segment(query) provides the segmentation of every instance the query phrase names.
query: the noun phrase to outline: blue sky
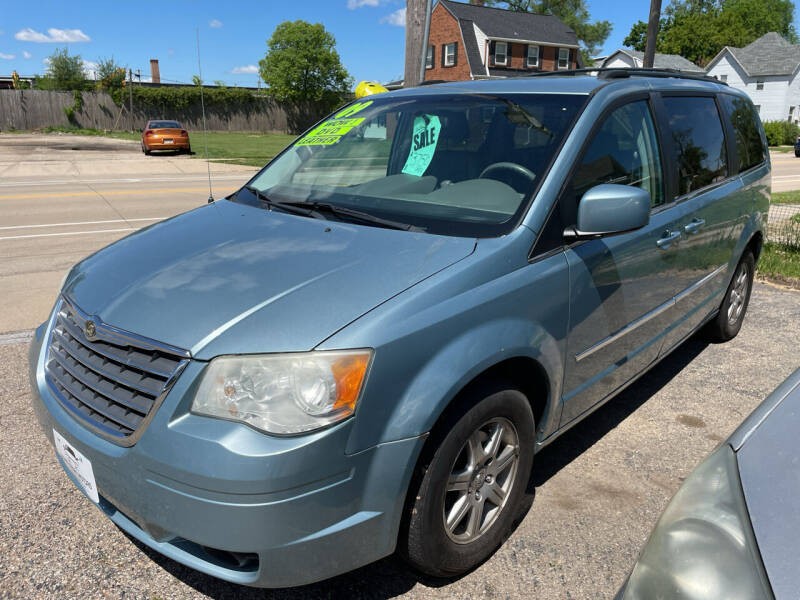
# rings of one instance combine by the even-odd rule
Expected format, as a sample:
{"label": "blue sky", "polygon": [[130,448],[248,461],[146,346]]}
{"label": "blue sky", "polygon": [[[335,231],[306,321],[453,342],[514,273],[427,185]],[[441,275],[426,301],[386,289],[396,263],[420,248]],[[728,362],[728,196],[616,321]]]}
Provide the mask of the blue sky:
{"label": "blue sky", "polygon": [[[86,62],[113,56],[120,64],[141,70],[142,76],[149,76],[149,58],[158,58],[163,81],[189,82],[198,71],[194,29],[199,27],[204,81],[224,80],[227,84],[256,85],[255,67],[266,51],[266,41],[280,21],[301,19],[321,23],[334,34],[344,65],[357,81],[364,79],[387,81],[401,76],[403,71],[404,29],[400,15],[406,0],[350,0],[250,1],[171,0],[158,2],[115,2],[92,0],[73,2],[37,0],[31,3],[8,0],[0,0],[0,75],[9,75],[15,68],[22,76],[43,73],[45,66],[43,60],[57,48],[67,46],[71,54],[80,54]],[[645,0],[589,0],[592,18],[610,20],[615,27],[603,51],[609,52],[619,47],[635,21],[647,18],[650,3]]]}

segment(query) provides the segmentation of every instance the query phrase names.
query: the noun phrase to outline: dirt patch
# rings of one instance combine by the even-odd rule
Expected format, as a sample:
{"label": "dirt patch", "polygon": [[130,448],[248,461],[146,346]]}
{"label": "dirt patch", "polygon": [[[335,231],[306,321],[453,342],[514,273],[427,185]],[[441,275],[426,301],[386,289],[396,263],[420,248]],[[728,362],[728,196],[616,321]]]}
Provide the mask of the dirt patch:
{"label": "dirt patch", "polygon": [[780,275],[767,275],[757,272],[756,276],[756,280],[771,286],[786,290],[800,290],[800,279],[782,276]]}
{"label": "dirt patch", "polygon": [[683,414],[676,416],[676,420],[683,425],[694,428],[702,428],[706,426],[706,424],[703,420],[698,417],[690,415]]}

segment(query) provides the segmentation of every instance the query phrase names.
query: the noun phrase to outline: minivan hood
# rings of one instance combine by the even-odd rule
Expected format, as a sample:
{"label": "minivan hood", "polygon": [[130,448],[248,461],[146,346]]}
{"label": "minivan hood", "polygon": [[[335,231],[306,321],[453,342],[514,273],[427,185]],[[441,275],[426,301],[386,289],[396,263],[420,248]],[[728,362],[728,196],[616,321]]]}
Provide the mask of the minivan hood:
{"label": "minivan hood", "polygon": [[140,230],[81,261],[70,274],[64,292],[85,312],[115,327],[191,351],[199,359],[223,354],[300,351],[309,350],[369,310],[425,278],[473,253],[475,239],[440,236],[307,218],[222,200]]}

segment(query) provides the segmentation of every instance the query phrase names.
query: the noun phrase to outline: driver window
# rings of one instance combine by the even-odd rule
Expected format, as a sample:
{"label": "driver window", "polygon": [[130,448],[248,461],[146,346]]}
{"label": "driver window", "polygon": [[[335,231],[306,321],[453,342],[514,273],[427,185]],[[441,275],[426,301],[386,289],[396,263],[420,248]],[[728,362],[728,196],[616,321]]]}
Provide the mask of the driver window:
{"label": "driver window", "polygon": [[569,187],[571,198],[567,198],[570,209],[576,211],[578,200],[592,187],[602,184],[615,184],[636,186],[647,191],[650,195],[652,208],[664,204],[660,154],[652,116],[647,101],[637,101],[618,108],[607,117],[582,159]]}

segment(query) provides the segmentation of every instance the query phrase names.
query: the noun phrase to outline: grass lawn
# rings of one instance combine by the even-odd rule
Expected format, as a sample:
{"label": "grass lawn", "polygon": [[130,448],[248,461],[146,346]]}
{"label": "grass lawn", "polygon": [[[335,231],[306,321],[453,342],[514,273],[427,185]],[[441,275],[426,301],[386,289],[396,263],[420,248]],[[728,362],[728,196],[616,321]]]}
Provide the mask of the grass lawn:
{"label": "grass lawn", "polygon": [[771,202],[774,204],[796,204],[800,205],[800,191],[788,191],[784,192],[773,192],[771,196]]}
{"label": "grass lawn", "polygon": [[[286,134],[225,133],[211,132],[207,134],[208,148],[208,156],[212,159],[225,159],[221,162],[262,167],[294,140],[297,136]],[[192,158],[205,159],[205,141],[202,131],[191,131],[190,136],[194,154]]]}
{"label": "grass lawn", "polygon": [[[67,133],[76,135],[91,136],[100,136],[109,137],[117,139],[134,140],[139,140],[141,137],[141,133],[135,132],[107,132],[102,130],[96,129],[72,127],[46,127],[44,128],[35,130],[35,133],[42,133],[46,134],[53,133]],[[8,130],[7,133],[34,133],[34,131],[28,130]]]}
{"label": "grass lawn", "polygon": [[768,149],[771,151],[785,153],[791,152],[795,149],[793,145],[784,145],[782,146],[773,146]]}
{"label": "grass lawn", "polygon": [[[296,138],[294,135],[282,134],[232,133],[211,132],[207,134],[208,144],[208,155],[210,159],[222,159],[221,162],[262,167]],[[107,132],[102,130],[72,127],[48,127],[36,131],[40,133],[66,133],[87,136],[103,136],[112,138],[139,141],[141,137],[141,132]],[[190,136],[194,158],[205,159],[205,153],[204,132],[192,130]],[[9,131],[9,133],[31,133],[28,131]]]}
{"label": "grass lawn", "polygon": [[782,279],[794,279],[800,286],[800,251],[778,245],[766,243],[764,247],[758,263],[758,273],[768,277],[776,277]]}

